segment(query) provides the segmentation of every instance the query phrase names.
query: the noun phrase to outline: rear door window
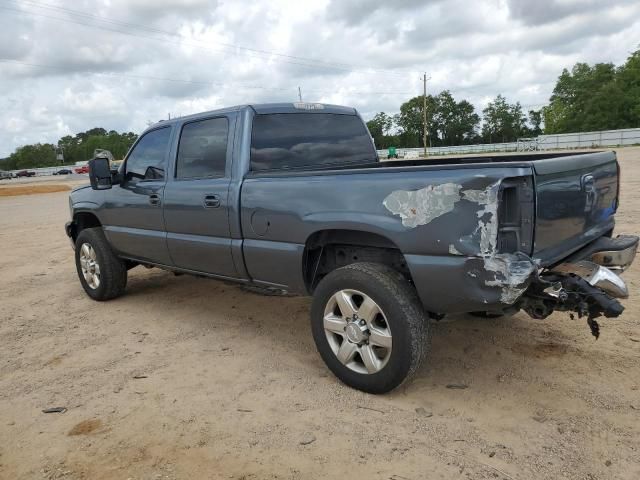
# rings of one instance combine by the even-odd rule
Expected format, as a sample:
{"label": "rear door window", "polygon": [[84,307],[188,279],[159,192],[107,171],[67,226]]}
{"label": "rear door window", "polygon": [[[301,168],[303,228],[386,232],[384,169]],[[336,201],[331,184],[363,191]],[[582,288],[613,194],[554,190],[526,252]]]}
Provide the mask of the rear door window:
{"label": "rear door window", "polygon": [[221,117],[188,123],[182,129],[178,150],[178,155],[176,169],[176,179],[188,179],[222,177],[225,173],[228,132],[228,121],[226,117]]}
{"label": "rear door window", "polygon": [[165,166],[171,130],[168,126],[146,133],[135,146],[126,161],[126,179],[134,181],[139,180],[160,180],[164,179],[165,173]]}
{"label": "rear door window", "polygon": [[376,154],[370,136],[359,116],[322,113],[296,113],[294,114],[271,114],[255,115],[253,122],[251,149],[251,169],[255,171],[279,169],[327,167],[332,165],[369,163],[376,160]]}

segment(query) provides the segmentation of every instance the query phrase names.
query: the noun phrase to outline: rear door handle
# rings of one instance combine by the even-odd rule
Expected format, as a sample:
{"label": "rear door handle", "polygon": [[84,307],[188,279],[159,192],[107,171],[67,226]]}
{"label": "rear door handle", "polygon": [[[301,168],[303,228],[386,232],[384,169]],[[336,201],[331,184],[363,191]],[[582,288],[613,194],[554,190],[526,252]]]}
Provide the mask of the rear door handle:
{"label": "rear door handle", "polygon": [[216,208],[220,207],[220,200],[218,195],[205,195],[203,204],[204,208]]}
{"label": "rear door handle", "polygon": [[149,203],[154,206],[159,206],[161,203],[160,195],[156,194],[150,194],[149,197]]}

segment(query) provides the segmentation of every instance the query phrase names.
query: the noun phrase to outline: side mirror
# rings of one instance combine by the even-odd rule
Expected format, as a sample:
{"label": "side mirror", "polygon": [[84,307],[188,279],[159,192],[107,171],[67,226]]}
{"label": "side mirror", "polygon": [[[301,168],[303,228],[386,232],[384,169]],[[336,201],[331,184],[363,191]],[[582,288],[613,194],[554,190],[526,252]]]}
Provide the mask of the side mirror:
{"label": "side mirror", "polygon": [[89,170],[89,176],[92,189],[97,190],[112,189],[112,176],[108,159],[104,158],[94,158],[88,162]]}

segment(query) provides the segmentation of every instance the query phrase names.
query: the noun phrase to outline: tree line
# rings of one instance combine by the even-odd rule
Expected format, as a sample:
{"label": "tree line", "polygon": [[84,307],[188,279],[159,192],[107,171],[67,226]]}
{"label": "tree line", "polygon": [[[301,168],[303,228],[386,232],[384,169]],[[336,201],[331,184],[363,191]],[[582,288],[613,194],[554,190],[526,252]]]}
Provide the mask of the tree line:
{"label": "tree line", "polygon": [[[428,146],[448,146],[481,143],[511,142],[523,137],[533,137],[542,134],[566,133],[640,127],[640,49],[629,56],[626,62],[618,67],[611,63],[599,63],[592,66],[585,63],[576,63],[571,70],[564,69],[560,75],[547,105],[539,109],[525,110],[519,102],[511,103],[501,94],[489,102],[480,115],[468,100],[456,100],[448,89],[436,95],[427,95],[426,100]],[[392,115],[382,112],[378,113],[367,124],[378,148],[397,147],[424,147],[423,133],[424,96],[416,96],[403,103],[398,114]]]}
{"label": "tree line", "polygon": [[[56,144],[48,143],[38,143],[19,147],[8,157],[0,160],[0,170],[10,170],[67,165],[72,165],[80,161],[85,161],[92,158],[95,149],[105,149],[111,151],[115,158],[122,158],[137,138],[137,134],[130,132],[120,133],[114,130],[107,131],[103,128],[93,128],[84,132],[79,133],[73,136],[69,135],[60,138]],[[63,162],[57,160],[57,153],[62,153]]]}

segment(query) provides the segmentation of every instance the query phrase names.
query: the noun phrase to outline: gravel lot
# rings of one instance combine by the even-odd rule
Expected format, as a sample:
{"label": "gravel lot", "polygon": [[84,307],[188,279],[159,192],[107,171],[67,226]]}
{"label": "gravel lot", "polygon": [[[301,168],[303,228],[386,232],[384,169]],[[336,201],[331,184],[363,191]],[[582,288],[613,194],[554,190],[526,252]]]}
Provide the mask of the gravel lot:
{"label": "gravel lot", "polygon": [[[632,294],[623,317],[601,323],[601,338],[595,342],[585,322],[559,313],[542,322],[522,314],[488,321],[460,315],[436,324],[432,354],[413,382],[388,395],[372,396],[346,388],[329,373],[315,351],[308,323],[309,298],[266,297],[220,282],[138,268],[131,270],[127,296],[107,303],[94,303],[84,294],[77,279],[72,252],[62,227],[68,216],[67,193],[0,197],[0,479],[229,479],[363,478],[405,480],[444,478],[568,479],[640,479],[640,327],[640,260],[625,275]],[[623,179],[618,232],[640,232],[640,149],[621,149]],[[67,407],[66,413],[41,413],[47,407]],[[467,388],[446,388],[453,383]]]}

